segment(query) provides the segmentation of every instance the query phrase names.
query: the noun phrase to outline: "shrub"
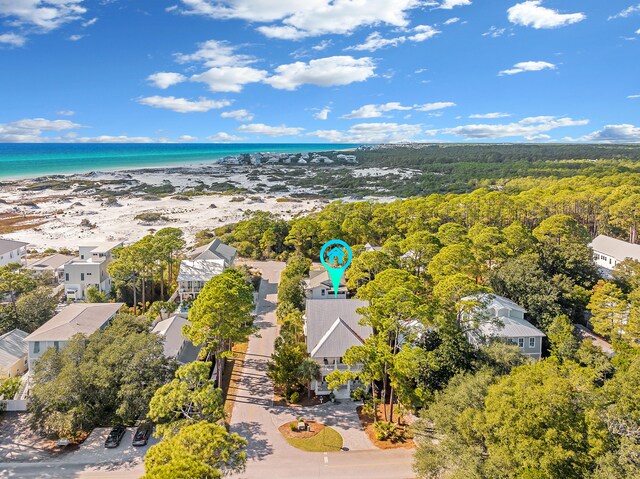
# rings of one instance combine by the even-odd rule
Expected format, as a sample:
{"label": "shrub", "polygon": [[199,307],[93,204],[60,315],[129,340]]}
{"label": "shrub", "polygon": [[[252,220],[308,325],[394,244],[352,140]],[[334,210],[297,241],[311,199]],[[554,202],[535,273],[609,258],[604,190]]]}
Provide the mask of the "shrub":
{"label": "shrub", "polygon": [[92,223],[86,218],[85,218],[81,221],[80,225],[81,227],[85,227],[91,229],[92,229],[96,228],[96,224]]}
{"label": "shrub", "polygon": [[399,431],[397,426],[395,423],[387,422],[383,422],[379,421],[374,424],[374,428],[377,440],[384,441],[394,441],[398,440],[399,436]]}
{"label": "shrub", "polygon": [[290,430],[294,432],[297,430],[297,424],[296,422],[292,422],[288,425],[290,426]]}
{"label": "shrub", "polygon": [[160,213],[154,212],[144,212],[135,216],[134,219],[140,221],[144,223],[148,223],[163,222],[170,221],[170,218],[165,216]]}
{"label": "shrub", "polygon": [[298,403],[300,399],[300,394],[296,391],[294,391],[290,396],[289,400],[290,400],[291,403]]}
{"label": "shrub", "polygon": [[352,391],[351,396],[354,401],[356,401],[365,400],[367,396],[367,393],[365,389],[359,387]]}

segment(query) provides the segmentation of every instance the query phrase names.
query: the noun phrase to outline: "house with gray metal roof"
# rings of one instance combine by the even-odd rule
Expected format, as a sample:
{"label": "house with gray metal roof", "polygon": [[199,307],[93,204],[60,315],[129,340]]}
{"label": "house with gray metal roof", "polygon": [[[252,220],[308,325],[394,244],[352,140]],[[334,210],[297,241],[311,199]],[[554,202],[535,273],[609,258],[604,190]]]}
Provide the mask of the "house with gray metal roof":
{"label": "house with gray metal roof", "polygon": [[55,281],[59,283],[64,282],[65,275],[64,274],[64,268],[66,264],[76,259],[72,256],[61,254],[54,254],[43,258],[28,260],[25,269],[26,269],[38,274],[47,272],[52,274]]}
{"label": "house with gray metal roof", "polygon": [[208,244],[194,249],[189,257],[194,260],[212,260],[219,259],[224,260],[226,267],[230,267],[233,266],[238,251],[233,247],[222,242],[216,238]]}
{"label": "house with gray metal roof", "polygon": [[28,243],[6,239],[0,238],[0,267],[4,266],[11,263],[22,263],[22,259],[25,254]]}
{"label": "house with gray metal roof", "polygon": [[27,359],[28,353],[28,346],[25,339],[29,334],[19,329],[15,329],[0,336],[0,379],[19,376],[25,373],[28,368],[28,363]]}
{"label": "house with gray metal roof", "polygon": [[182,302],[195,299],[208,281],[220,274],[225,270],[227,266],[224,259],[197,259],[195,260],[185,260],[181,261],[177,279],[178,285],[178,293]]}
{"label": "house with gray metal roof", "polygon": [[[366,307],[369,303],[355,299],[337,299],[330,301],[319,299],[309,299],[306,303],[304,330],[306,337],[307,352],[321,367],[322,379],[311,384],[317,395],[327,395],[331,392],[327,385],[326,376],[336,370],[350,370],[357,373],[361,368],[357,365],[350,366],[342,362],[342,358],[350,347],[363,345],[365,341],[373,332],[371,327],[360,325],[361,315],[356,311],[360,308]],[[362,385],[356,380],[351,381],[333,393],[339,398],[348,398],[352,390]]]}
{"label": "house with gray metal roof", "polygon": [[28,345],[28,351],[29,369],[32,369],[35,364],[48,349],[54,347],[58,349],[65,347],[74,335],[81,334],[88,336],[97,331],[105,328],[116,315],[124,303],[75,303],[69,305],[51,319],[25,338]]}
{"label": "house with gray metal roof", "polygon": [[186,364],[196,360],[202,346],[196,346],[183,334],[183,327],[190,323],[185,316],[177,314],[172,316],[167,319],[159,321],[151,331],[163,337],[164,355],[169,358],[174,358],[181,364]]}
{"label": "house with gray metal roof", "polygon": [[343,276],[341,279],[337,296],[335,295],[332,281],[327,270],[323,268],[322,270],[311,270],[309,273],[309,278],[305,279],[305,294],[308,299],[346,299],[347,295],[347,287]]}
{"label": "house with gray metal roof", "polygon": [[604,235],[599,235],[589,244],[593,250],[594,256],[594,260],[600,271],[603,277],[608,278],[612,277],[611,273],[617,264],[627,259],[632,259],[640,262],[640,244],[634,244]]}
{"label": "house with gray metal roof", "polygon": [[540,359],[542,343],[545,334],[525,319],[526,310],[507,298],[493,294],[486,293],[462,298],[463,309],[460,314],[461,322],[467,326],[467,338],[471,344],[478,346],[497,339],[508,341],[518,346],[523,354],[536,359]]}

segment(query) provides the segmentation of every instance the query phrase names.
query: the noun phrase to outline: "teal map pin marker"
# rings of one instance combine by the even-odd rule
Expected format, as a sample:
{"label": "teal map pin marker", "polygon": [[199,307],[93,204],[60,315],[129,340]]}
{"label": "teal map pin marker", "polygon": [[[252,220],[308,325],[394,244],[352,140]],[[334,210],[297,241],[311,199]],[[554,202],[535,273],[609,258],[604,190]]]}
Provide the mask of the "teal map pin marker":
{"label": "teal map pin marker", "polygon": [[320,260],[322,265],[327,269],[334,288],[334,294],[337,298],[340,283],[346,269],[350,264],[352,260],[352,252],[350,246],[345,242],[334,238],[323,245],[320,252]]}

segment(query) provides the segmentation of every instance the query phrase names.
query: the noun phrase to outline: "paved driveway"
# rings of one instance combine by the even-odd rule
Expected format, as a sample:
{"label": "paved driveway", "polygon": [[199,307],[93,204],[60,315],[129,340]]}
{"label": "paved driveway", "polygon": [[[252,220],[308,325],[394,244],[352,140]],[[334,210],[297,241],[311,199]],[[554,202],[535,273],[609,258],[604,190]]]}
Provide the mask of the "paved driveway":
{"label": "paved driveway", "polygon": [[[266,365],[273,350],[273,344],[277,334],[275,311],[277,300],[277,285],[285,263],[271,262],[258,262],[249,264],[262,271],[263,279],[260,289],[257,324],[260,328],[259,337],[251,337],[239,385],[231,422],[231,429],[249,439],[247,471],[234,477],[248,479],[286,478],[291,479],[303,478],[396,479],[406,479],[415,477],[411,468],[413,452],[402,449],[394,450],[379,450],[372,445],[361,428],[355,412],[356,405],[349,400],[336,405],[330,403],[307,408],[273,407],[273,385],[266,375]],[[277,430],[279,426],[300,416],[325,423],[339,431],[343,437],[346,451],[335,453],[306,453],[290,446]]]}

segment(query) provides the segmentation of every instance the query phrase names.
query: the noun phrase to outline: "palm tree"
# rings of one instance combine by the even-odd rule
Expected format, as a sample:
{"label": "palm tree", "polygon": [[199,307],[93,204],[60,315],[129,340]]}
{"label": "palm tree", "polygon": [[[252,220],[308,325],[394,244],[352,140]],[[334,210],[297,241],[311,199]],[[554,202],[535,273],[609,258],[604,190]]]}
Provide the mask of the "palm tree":
{"label": "palm tree", "polygon": [[314,380],[318,380],[321,378],[320,365],[311,358],[307,358],[298,366],[298,375],[300,379],[308,383],[308,398],[312,397],[311,396],[311,382]]}

